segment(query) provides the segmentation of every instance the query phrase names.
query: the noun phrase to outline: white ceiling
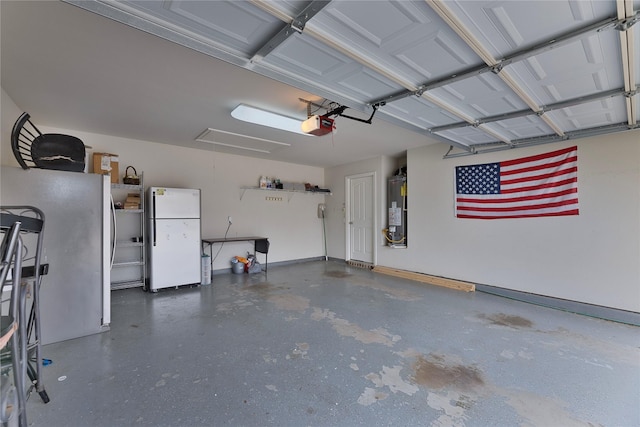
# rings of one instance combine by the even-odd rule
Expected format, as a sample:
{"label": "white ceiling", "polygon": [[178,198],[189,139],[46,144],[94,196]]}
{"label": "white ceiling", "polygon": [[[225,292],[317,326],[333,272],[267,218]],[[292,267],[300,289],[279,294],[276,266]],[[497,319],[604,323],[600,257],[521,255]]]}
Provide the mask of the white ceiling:
{"label": "white ceiling", "polygon": [[[326,167],[382,155],[396,155],[417,146],[442,142],[444,155],[450,145],[454,156],[636,129],[640,120],[640,53],[639,0],[437,1],[342,0],[324,1],[111,1],[17,2],[1,0],[2,87],[16,103],[30,113],[37,124]],[[240,102],[305,120],[308,106],[299,99],[348,107],[343,114],[365,120],[378,108],[370,125],[344,117],[336,117],[337,133],[321,137],[302,136],[233,120],[229,113]],[[207,138],[215,144],[195,140],[208,129]],[[231,147],[266,148],[267,153]]]}

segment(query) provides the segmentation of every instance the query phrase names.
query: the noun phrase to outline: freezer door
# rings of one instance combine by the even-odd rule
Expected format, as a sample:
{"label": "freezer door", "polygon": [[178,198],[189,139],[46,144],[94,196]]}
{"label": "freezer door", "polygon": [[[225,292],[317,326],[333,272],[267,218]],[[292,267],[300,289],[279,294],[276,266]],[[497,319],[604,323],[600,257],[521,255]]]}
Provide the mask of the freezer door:
{"label": "freezer door", "polygon": [[177,220],[155,219],[155,235],[152,229],[150,248],[150,290],[154,291],[158,289],[196,283],[200,283],[200,268],[201,264],[200,243],[200,221],[196,219],[181,219]]}
{"label": "freezer door", "polygon": [[169,188],[153,187],[150,189],[151,197],[150,215],[159,218],[200,218],[200,189]]}

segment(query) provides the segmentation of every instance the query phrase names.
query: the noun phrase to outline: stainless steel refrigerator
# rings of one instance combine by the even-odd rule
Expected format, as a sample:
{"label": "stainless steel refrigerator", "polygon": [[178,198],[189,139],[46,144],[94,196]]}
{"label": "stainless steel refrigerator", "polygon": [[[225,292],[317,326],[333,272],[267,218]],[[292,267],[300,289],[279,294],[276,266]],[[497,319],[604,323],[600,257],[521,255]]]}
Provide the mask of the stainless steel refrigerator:
{"label": "stainless steel refrigerator", "polygon": [[190,284],[199,284],[201,280],[201,235],[200,212],[200,189],[192,189],[156,187],[150,187],[147,194],[148,222],[149,231],[148,235],[149,284],[148,289],[153,292],[163,288],[174,287]]}

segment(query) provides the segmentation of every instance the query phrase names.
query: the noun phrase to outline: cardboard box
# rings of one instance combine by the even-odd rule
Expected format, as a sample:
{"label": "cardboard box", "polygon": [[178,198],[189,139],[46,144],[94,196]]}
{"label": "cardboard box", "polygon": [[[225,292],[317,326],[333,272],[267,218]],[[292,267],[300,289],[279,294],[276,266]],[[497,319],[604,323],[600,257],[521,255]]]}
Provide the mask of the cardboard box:
{"label": "cardboard box", "polygon": [[128,194],[124,203],[124,209],[140,209],[141,203],[141,199],[139,194],[137,193],[128,193]]}
{"label": "cardboard box", "polygon": [[94,173],[111,176],[111,183],[119,183],[119,159],[118,155],[107,153],[93,153],[93,169]]}

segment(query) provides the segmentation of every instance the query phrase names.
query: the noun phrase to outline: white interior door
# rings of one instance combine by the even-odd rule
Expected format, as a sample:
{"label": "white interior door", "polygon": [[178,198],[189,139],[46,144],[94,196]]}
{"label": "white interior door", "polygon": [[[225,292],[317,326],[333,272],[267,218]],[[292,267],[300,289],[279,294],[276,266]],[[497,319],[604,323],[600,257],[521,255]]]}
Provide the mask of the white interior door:
{"label": "white interior door", "polygon": [[370,174],[348,177],[348,204],[347,239],[349,259],[374,264],[374,229],[375,225],[374,202],[374,173]]}

